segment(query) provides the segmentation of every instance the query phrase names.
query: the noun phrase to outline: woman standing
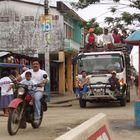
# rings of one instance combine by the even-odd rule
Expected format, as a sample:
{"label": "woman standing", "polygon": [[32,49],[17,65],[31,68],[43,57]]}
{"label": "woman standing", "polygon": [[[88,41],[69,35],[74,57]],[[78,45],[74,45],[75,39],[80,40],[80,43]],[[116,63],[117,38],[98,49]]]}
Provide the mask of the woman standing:
{"label": "woman standing", "polygon": [[2,72],[1,78],[0,81],[1,94],[0,101],[0,108],[3,109],[4,115],[4,116],[8,116],[8,106],[11,101],[13,98],[13,89],[12,88],[14,84],[13,84],[11,80],[8,76],[9,76],[8,72],[4,71],[6,72]]}

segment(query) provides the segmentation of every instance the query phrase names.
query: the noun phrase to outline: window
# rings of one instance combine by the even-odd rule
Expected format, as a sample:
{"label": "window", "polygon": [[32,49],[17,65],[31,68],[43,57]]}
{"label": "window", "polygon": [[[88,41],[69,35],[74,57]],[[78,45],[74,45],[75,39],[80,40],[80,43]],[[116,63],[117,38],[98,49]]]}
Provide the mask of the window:
{"label": "window", "polygon": [[73,28],[69,25],[65,23],[64,22],[64,26],[65,38],[68,39],[73,39]]}

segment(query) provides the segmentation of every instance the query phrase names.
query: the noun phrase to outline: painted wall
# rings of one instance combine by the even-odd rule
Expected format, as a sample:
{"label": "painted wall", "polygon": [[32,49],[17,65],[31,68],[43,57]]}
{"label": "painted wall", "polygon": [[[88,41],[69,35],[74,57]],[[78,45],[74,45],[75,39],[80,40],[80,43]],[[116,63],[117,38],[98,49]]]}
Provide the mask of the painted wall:
{"label": "painted wall", "polygon": [[[44,53],[45,51],[46,44],[45,39],[45,35],[43,31],[42,30],[42,25],[39,20],[39,16],[44,14],[44,10],[43,6],[24,3],[11,1],[3,1],[1,2],[0,3],[0,33],[1,31],[0,38],[0,49],[15,51],[18,51],[19,53],[23,53],[27,55],[32,55],[32,56],[39,53]],[[63,16],[55,9],[57,8],[50,8],[49,12],[55,17],[58,16],[57,20],[53,20],[52,25],[52,30],[50,33],[51,37],[51,41],[49,45],[50,52],[57,51],[62,48],[63,40],[63,24],[62,26]]]}

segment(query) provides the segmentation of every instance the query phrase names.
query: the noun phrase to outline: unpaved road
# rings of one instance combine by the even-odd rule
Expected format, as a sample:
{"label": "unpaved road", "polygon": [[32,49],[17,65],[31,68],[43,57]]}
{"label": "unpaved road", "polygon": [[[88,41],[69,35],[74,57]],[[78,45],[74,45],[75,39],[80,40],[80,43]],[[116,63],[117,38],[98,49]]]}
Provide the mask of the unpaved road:
{"label": "unpaved road", "polygon": [[115,140],[140,140],[140,129],[134,127],[134,100],[136,100],[137,99],[135,89],[133,86],[131,94],[132,98],[131,103],[127,103],[127,107],[120,107],[119,102],[118,104],[114,103],[98,104],[88,104],[88,106],[85,110],[80,108],[77,99],[76,101],[72,101],[72,106],[70,107],[61,107],[49,108],[47,112],[45,113],[41,127],[38,129],[33,129],[29,124],[26,130],[20,130],[19,131],[16,136],[9,136],[8,132],[7,131],[7,118],[3,117],[0,117],[0,140],[52,140],[56,138],[56,137],[60,135],[88,119],[92,117],[98,113],[102,112],[106,114],[110,123],[110,127],[112,128],[114,135]]}

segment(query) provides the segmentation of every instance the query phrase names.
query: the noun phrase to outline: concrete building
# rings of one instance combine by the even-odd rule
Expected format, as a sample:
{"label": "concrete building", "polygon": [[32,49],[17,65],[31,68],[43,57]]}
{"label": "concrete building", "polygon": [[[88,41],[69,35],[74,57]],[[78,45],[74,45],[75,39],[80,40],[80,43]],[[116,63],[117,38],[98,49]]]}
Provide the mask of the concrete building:
{"label": "concrete building", "polygon": [[[77,73],[72,71],[74,70],[71,59],[77,54],[83,42],[81,23],[83,20],[71,9],[62,2],[58,2],[56,6],[50,6],[49,9],[50,19],[45,19],[49,17],[44,16],[44,5],[37,3],[18,0],[1,0],[0,3],[0,49],[6,51],[6,50],[26,55],[33,56],[38,56],[44,60],[46,65],[42,62],[42,65],[49,67],[51,90],[57,92],[64,94],[67,91],[73,91],[73,86],[74,74]],[[44,59],[45,54],[49,55],[49,59]]]}

